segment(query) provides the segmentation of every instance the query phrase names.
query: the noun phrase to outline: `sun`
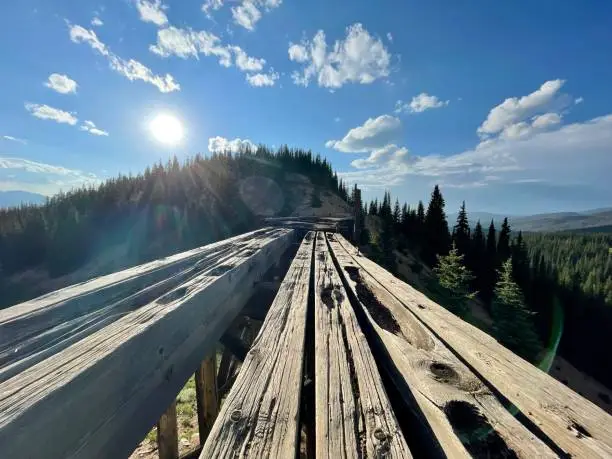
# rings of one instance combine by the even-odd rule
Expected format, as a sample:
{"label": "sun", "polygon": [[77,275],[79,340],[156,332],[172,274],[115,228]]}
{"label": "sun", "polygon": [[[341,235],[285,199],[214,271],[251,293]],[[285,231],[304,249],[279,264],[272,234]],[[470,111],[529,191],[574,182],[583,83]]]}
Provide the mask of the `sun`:
{"label": "sun", "polygon": [[159,114],[149,123],[149,128],[155,139],[160,142],[169,145],[176,145],[182,140],[184,132],[182,124],[179,119],[172,115],[166,114]]}

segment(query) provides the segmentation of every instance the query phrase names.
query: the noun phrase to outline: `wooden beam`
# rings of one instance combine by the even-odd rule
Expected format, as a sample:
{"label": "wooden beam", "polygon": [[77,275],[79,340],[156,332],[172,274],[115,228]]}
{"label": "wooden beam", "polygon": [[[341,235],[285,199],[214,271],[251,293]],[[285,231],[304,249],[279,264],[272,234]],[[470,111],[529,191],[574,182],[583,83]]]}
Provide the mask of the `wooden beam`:
{"label": "wooden beam", "polygon": [[257,337],[243,364],[237,379],[226,399],[199,458],[232,458],[237,456],[257,458],[262,457],[281,459],[297,457],[299,452],[298,429],[308,295],[313,245],[313,236],[307,236],[300,247],[289,269]]}
{"label": "wooden beam", "polygon": [[357,249],[340,236],[335,237],[352,257],[356,265],[376,279],[381,284],[428,329],[435,335],[472,370],[476,372],[508,400],[552,442],[564,452],[575,457],[612,457],[612,416],[539,369],[502,346],[492,337],[456,316],[424,295],[363,256],[357,254]]}
{"label": "wooden beam", "polygon": [[37,457],[41,454],[40,445],[44,445],[44,456],[50,458],[127,457],[171,402],[205,355],[212,350],[225,330],[255,290],[253,286],[292,242],[292,230],[277,229],[256,235],[235,253],[228,253],[224,260],[156,300],[131,312],[84,339],[53,355],[0,384],[0,443],[5,457]]}
{"label": "wooden beam", "polygon": [[0,382],[4,381],[53,354],[88,336],[131,311],[145,305],[184,282],[214,265],[231,253],[243,249],[250,238],[270,232],[270,228],[256,231],[181,253],[62,289],[0,311]]}
{"label": "wooden beam", "polygon": [[157,433],[158,455],[159,459],[178,459],[179,455],[177,420],[176,400],[174,400],[160,418],[157,424]]}
{"label": "wooden beam", "polygon": [[198,420],[200,445],[204,445],[210,431],[219,411],[219,405],[216,380],[216,352],[212,352],[200,365],[195,374],[196,399]]}
{"label": "wooden beam", "polygon": [[314,297],[315,343],[315,372],[316,458],[381,457],[406,458],[412,457],[386,394],[371,351],[357,321],[327,247],[323,233],[318,233],[315,254],[315,293]]}
{"label": "wooden beam", "polygon": [[[352,299],[359,307],[376,337],[380,348],[390,358],[385,364],[396,385],[421,422],[428,426],[433,434],[435,443],[430,448],[440,447],[446,457],[469,457],[483,455],[491,457],[505,457],[511,451],[520,457],[530,458],[557,457],[555,453],[511,415],[484,383],[408,310],[386,290],[384,286],[357,265],[351,256],[334,237],[329,237],[329,242],[345,285],[350,289]],[[465,419],[459,419],[458,413],[465,413]]]}

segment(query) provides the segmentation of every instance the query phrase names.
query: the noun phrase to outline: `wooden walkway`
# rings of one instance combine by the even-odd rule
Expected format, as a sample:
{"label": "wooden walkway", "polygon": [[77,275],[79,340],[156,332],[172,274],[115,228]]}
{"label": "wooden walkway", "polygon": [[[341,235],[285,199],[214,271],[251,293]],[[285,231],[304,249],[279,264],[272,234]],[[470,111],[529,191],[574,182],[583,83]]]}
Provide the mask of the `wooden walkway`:
{"label": "wooden walkway", "polygon": [[[0,312],[0,458],[126,458],[157,421],[160,459],[178,458],[175,398],[187,379],[195,372],[201,447],[189,456],[204,458],[319,458],[502,457],[612,457],[612,416],[500,345],[493,338],[465,322],[363,256],[340,234],[311,231],[298,240],[299,229],[267,228],[67,288]],[[243,362],[236,378],[230,378],[231,355],[217,367],[213,350],[220,339]],[[245,340],[246,328],[237,325],[244,314],[264,320],[254,341]],[[233,384],[223,403],[218,402],[218,382]],[[284,258],[289,267],[276,279]]]}

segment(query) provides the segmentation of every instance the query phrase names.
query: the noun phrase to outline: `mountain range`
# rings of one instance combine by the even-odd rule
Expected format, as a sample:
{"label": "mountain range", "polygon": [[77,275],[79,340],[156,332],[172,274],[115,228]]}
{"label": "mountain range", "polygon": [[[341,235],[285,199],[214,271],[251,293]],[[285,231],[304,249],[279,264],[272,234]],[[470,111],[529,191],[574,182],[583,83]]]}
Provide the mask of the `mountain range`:
{"label": "mountain range", "polygon": [[[518,216],[508,215],[509,222],[513,231],[541,232],[564,231],[610,232],[612,229],[612,208],[599,208],[580,212],[564,212],[537,214],[526,216]],[[468,219],[473,227],[479,219],[485,230],[492,219],[498,229],[506,215],[483,212],[468,212]],[[457,213],[448,214],[449,225],[452,226],[456,220]]]}
{"label": "mountain range", "polygon": [[24,191],[10,190],[12,191],[0,191],[0,208],[14,207],[23,204],[42,204],[46,201],[47,197],[41,194]]}

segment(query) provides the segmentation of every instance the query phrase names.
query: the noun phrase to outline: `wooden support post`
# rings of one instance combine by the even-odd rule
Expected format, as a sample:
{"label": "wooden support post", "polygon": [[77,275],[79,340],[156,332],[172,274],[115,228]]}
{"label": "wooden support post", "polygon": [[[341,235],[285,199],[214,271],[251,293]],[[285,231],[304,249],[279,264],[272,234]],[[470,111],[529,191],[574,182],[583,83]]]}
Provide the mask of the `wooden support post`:
{"label": "wooden support post", "polygon": [[219,409],[217,390],[216,365],[216,352],[214,352],[202,362],[195,374],[196,398],[200,443],[203,446],[217,416]]}
{"label": "wooden support post", "polygon": [[160,418],[157,425],[157,436],[159,459],[178,459],[179,455],[176,406],[176,401],[175,399],[165,412]]}

